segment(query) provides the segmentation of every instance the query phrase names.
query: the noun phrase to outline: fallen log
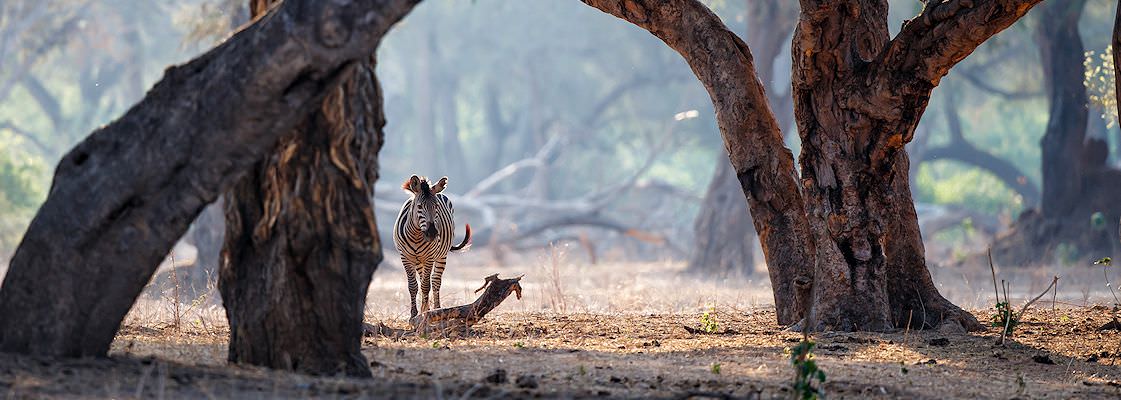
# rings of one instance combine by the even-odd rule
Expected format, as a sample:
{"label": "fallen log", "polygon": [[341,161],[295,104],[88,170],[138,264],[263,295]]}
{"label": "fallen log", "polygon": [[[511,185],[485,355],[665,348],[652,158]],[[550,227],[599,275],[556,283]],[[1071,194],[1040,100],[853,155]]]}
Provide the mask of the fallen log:
{"label": "fallen log", "polygon": [[521,276],[514,278],[500,279],[497,273],[485,278],[485,284],[474,292],[485,291],[472,303],[463,305],[432,310],[419,314],[410,320],[411,329],[402,329],[392,328],[381,323],[377,325],[365,324],[365,332],[367,336],[381,336],[398,337],[410,334],[422,334],[427,335],[435,333],[446,335],[454,333],[466,333],[467,329],[478,322],[488,313],[499,305],[512,293],[520,300],[522,296],[522,289],[520,285]]}

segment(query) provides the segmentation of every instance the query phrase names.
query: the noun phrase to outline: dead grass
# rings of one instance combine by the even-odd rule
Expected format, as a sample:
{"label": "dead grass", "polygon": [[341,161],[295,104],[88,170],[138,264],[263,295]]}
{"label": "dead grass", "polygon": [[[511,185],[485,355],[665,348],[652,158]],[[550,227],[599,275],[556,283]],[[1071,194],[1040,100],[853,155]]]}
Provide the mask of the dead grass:
{"label": "dead grass", "polygon": [[[767,284],[747,280],[707,282],[679,274],[682,265],[667,263],[585,265],[554,254],[511,268],[500,269],[466,259],[452,265],[445,276],[444,295],[449,305],[468,302],[483,276],[500,271],[504,277],[524,274],[525,300],[510,299],[463,338],[366,338],[363,347],[376,379],[323,378],[225,365],[228,328],[223,310],[214,300],[195,305],[168,306],[171,296],[147,295],[134,307],[112,347],[110,360],[46,360],[8,356],[0,357],[0,395],[12,398],[234,398],[329,398],[590,397],[681,398],[695,393],[745,398],[787,398],[792,371],[783,349],[796,343],[800,335],[776,327]],[[889,333],[827,333],[816,336],[818,363],[828,376],[825,388],[831,397],[918,398],[1115,398],[1121,395],[1121,332],[1096,330],[1111,318],[1110,308],[1076,306],[1082,296],[1077,285],[1061,286],[1053,310],[1049,297],[1033,307],[1005,346],[995,345],[1000,329],[966,335],[919,331]],[[371,285],[367,320],[404,328],[408,305],[402,272],[390,264],[380,269]],[[701,314],[714,304],[721,334],[691,334],[683,326],[697,327]],[[1024,275],[1001,271],[1020,287],[1031,288]],[[503,369],[509,382],[489,383],[486,378]],[[975,308],[991,299],[981,297],[973,304],[958,297],[953,300]],[[988,320],[991,310],[976,310],[979,319]],[[1086,298],[1104,300],[1099,290]],[[1023,303],[1013,295],[1013,306]]]}

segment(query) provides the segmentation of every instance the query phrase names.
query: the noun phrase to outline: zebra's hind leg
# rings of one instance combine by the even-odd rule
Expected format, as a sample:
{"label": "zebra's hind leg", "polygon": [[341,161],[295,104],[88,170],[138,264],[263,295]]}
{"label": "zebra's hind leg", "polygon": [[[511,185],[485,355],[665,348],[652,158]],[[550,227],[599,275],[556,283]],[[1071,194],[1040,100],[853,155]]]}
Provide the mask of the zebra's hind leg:
{"label": "zebra's hind leg", "polygon": [[431,286],[431,282],[430,278],[432,270],[432,265],[422,266],[419,270],[420,288],[420,297],[421,307],[420,312],[423,313],[429,311],[429,295]]}
{"label": "zebra's hind leg", "polygon": [[410,309],[410,320],[418,314],[417,307],[417,299],[416,301],[418,287],[416,277],[416,267],[407,259],[403,258],[402,260],[407,278],[410,297],[411,308]]}
{"label": "zebra's hind leg", "polygon": [[442,280],[442,275],[446,266],[446,255],[438,259],[434,264],[434,269],[432,275],[432,285],[433,307],[435,309],[441,308],[440,291]]}

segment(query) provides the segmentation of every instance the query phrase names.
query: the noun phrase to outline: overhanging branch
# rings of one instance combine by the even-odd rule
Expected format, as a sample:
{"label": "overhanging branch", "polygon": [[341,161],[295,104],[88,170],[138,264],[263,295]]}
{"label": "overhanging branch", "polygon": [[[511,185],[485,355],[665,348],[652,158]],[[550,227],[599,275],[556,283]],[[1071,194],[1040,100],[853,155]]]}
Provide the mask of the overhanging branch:
{"label": "overhanging branch", "polygon": [[889,44],[880,58],[880,65],[898,74],[909,74],[917,79],[937,85],[953,66],[962,60],[989,38],[1014,23],[1042,0],[948,0],[940,2],[929,2],[917,17],[906,22],[899,33]]}

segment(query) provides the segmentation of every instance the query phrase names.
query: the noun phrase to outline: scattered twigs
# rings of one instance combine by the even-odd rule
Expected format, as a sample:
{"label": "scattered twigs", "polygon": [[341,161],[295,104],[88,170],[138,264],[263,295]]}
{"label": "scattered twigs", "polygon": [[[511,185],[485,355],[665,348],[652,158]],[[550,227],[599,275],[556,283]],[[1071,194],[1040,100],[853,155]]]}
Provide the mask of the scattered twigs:
{"label": "scattered twigs", "polygon": [[[1023,305],[1019,313],[1014,316],[1018,319],[1021,319],[1030,306],[1044,296],[1046,293],[1051,291],[1052,287],[1057,285],[1059,278],[1058,276],[1054,276],[1053,279],[1047,288],[1041,293]],[[1006,335],[1010,333],[1006,327],[1004,331],[1002,331],[1000,343],[1003,346]],[[1011,321],[1011,316],[1007,321]]]}

